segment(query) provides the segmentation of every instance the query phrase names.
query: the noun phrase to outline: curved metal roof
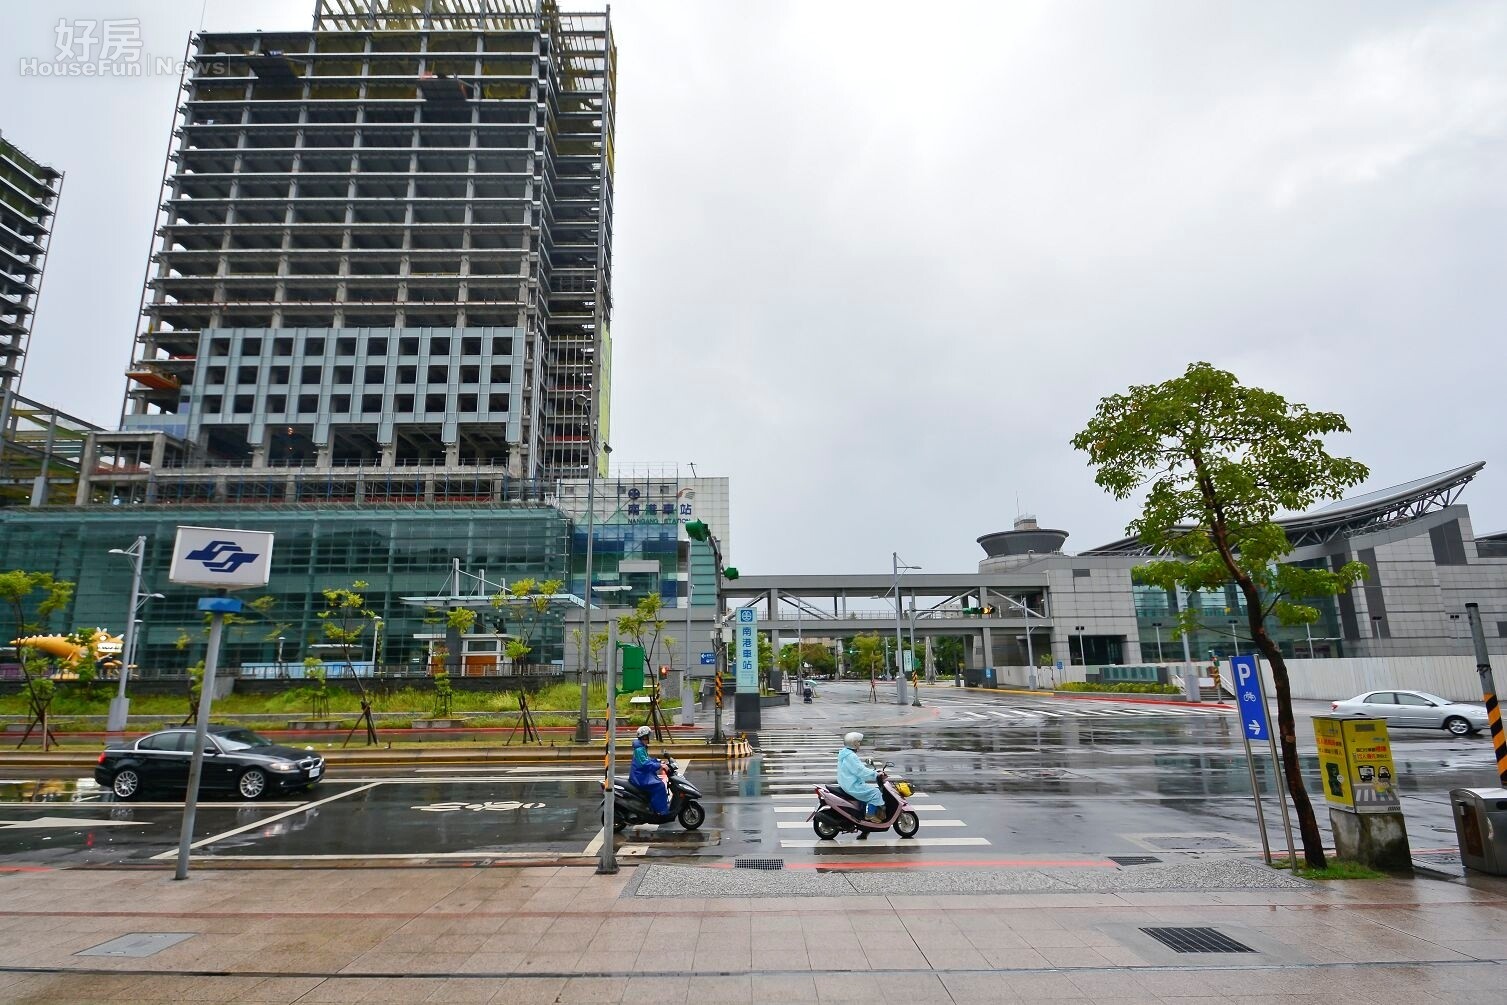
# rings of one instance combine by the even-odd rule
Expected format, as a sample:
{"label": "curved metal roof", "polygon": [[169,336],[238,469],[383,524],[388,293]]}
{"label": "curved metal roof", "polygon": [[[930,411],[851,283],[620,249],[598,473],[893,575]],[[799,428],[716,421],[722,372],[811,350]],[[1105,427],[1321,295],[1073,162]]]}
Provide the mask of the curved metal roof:
{"label": "curved metal roof", "polygon": [[[1334,539],[1409,521],[1454,503],[1464,488],[1486,465],[1479,461],[1431,475],[1323,505],[1301,514],[1279,516],[1275,522],[1285,530],[1294,548],[1324,543]],[[1088,555],[1125,554],[1149,554],[1148,550],[1137,537],[1129,537],[1083,552]]]}

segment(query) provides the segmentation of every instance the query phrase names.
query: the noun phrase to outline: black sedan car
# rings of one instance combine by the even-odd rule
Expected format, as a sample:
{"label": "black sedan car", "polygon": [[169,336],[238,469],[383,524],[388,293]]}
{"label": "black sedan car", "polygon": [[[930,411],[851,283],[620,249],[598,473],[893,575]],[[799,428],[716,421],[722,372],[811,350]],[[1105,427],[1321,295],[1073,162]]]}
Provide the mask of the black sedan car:
{"label": "black sedan car", "polygon": [[[323,777],[324,760],[315,752],[280,746],[246,728],[231,726],[211,726],[207,734],[200,792],[220,791],[238,793],[243,799],[257,799],[271,792],[285,792],[306,789]],[[131,799],[147,789],[186,790],[194,742],[194,729],[176,728],[150,734],[130,743],[109,746],[100,756],[93,776],[100,785],[110,788],[119,799]]]}

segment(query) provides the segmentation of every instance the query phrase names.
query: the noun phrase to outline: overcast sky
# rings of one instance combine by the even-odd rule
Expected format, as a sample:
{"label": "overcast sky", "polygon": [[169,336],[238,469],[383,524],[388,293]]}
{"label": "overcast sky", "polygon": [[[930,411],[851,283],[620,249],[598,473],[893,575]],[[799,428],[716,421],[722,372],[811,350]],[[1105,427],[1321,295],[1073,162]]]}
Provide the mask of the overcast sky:
{"label": "overcast sky", "polygon": [[[1480,533],[1507,529],[1504,378],[1507,168],[1507,6],[1470,3],[874,3],[619,2],[612,7],[619,52],[612,441],[615,459],[685,464],[732,478],[734,558],[745,573],[888,570],[891,550],[931,571],[965,571],[983,555],[974,538],[1008,526],[1021,509],[1071,533],[1070,551],[1119,538],[1133,508],[1105,497],[1068,443],[1103,395],[1173,376],[1199,358],[1315,407],[1343,411],[1356,431],[1331,445],[1370,464],[1375,488],[1479,459],[1489,465],[1464,496]],[[53,59],[57,20],[139,18],[148,56],[180,56],[189,30],[307,27],[313,0],[169,0],[54,3],[6,4],[0,18],[5,136],[68,174],[23,392],[100,423],[116,422],[177,81],[173,74],[121,80],[22,77],[22,59]]]}

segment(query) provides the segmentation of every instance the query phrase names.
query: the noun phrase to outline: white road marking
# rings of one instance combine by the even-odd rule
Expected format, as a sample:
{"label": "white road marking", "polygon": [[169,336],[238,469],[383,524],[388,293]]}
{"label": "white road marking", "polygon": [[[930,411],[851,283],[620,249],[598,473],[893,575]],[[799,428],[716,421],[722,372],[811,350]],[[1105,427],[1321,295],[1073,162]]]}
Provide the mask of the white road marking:
{"label": "white road marking", "polygon": [[[368,790],[383,782],[377,781],[338,793],[321,800],[313,801],[300,806],[198,841],[190,845],[190,850],[200,848],[227,838],[260,828],[274,822]],[[178,852],[176,848],[153,856],[153,860],[163,860],[176,858]]]}
{"label": "white road marking", "polygon": [[[309,861],[314,862],[353,861],[448,859],[521,859],[526,860],[574,858],[582,857],[579,853],[550,851],[523,852],[474,851],[470,852],[423,852],[411,853],[329,854],[264,855],[224,855],[208,854],[197,856],[198,860],[259,862],[264,861]],[[618,856],[644,856],[648,846],[641,844],[625,844],[617,849]]]}
{"label": "white road marking", "polygon": [[915,846],[924,847],[966,847],[987,846],[991,843],[985,838],[965,837],[967,838],[918,838],[883,841],[868,840],[851,844],[836,845],[831,842],[816,840],[780,840],[780,848],[801,849],[826,848],[834,851],[849,852],[872,852],[880,849],[889,850]]}
{"label": "white road marking", "polygon": [[[184,804],[180,802],[154,801],[120,801],[85,800],[71,803],[0,803],[2,807],[45,807],[52,811],[82,809],[97,810],[102,808],[117,809],[182,809]],[[208,802],[199,804],[199,810],[216,809],[277,809],[303,806],[304,802],[290,801],[273,802],[248,801],[244,802]]]}
{"label": "white road marking", "polygon": [[492,784],[530,784],[540,782],[600,782],[604,776],[600,771],[594,774],[582,775],[535,776],[492,776],[488,777],[474,776],[445,777],[431,776],[417,778],[400,776],[388,777],[341,777],[330,779],[334,783],[362,783],[407,785],[443,783]]}
{"label": "white road marking", "polygon": [[31,829],[85,829],[95,827],[122,826],[151,826],[151,821],[124,821],[77,817],[73,818],[43,816],[26,820],[0,821],[0,829],[12,830]]}
{"label": "white road marking", "polygon": [[[813,801],[809,800],[803,800],[803,805],[797,806],[773,806],[774,813],[809,813],[814,806]],[[945,807],[939,804],[922,804],[910,803],[910,809],[920,812],[938,812],[945,811]]]}
{"label": "white road marking", "polygon": [[440,767],[418,768],[414,769],[415,774],[451,774],[474,773],[493,773],[504,772],[512,774],[540,774],[557,773],[570,769],[559,766],[510,767],[492,765],[484,767]]}
{"label": "white road marking", "polygon": [[[966,823],[959,819],[927,819],[924,824],[928,828],[944,828],[967,827]],[[777,829],[797,829],[807,827],[808,823],[804,821],[791,821],[781,820],[777,822]]]}
{"label": "white road marking", "polygon": [[[766,797],[772,800],[796,800],[809,802],[814,799],[813,787],[803,787],[805,794],[789,793],[771,793]],[[929,798],[929,794],[922,792],[913,792],[909,798],[913,800]]]}

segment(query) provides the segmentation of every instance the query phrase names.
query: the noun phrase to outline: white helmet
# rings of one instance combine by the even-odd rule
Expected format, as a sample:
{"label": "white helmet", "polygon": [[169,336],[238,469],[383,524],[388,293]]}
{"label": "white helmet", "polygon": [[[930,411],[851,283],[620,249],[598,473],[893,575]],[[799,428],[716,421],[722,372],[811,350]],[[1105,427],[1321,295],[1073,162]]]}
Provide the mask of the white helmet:
{"label": "white helmet", "polygon": [[844,745],[854,751],[858,750],[864,738],[864,734],[860,732],[854,731],[844,735]]}
{"label": "white helmet", "polygon": [[647,725],[643,725],[637,728],[636,734],[639,739],[647,739],[652,733],[652,729]]}

